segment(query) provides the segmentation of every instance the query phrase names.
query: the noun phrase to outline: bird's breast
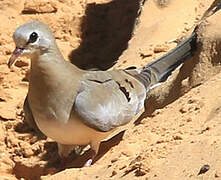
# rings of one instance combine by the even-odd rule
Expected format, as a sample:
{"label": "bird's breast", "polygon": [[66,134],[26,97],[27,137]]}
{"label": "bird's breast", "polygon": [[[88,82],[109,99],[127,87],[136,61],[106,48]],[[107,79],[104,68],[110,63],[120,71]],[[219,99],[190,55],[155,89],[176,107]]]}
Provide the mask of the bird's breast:
{"label": "bird's breast", "polygon": [[105,139],[110,133],[111,132],[100,132],[93,129],[87,126],[83,123],[82,122],[78,115],[74,114],[72,114],[68,121],[65,123],[64,121],[55,119],[56,118],[52,116],[54,115],[48,116],[47,114],[41,113],[43,114],[38,115],[36,119],[36,123],[40,130],[47,136],[59,143],[64,144],[84,145],[88,144],[93,141],[94,141],[94,138],[101,140]]}

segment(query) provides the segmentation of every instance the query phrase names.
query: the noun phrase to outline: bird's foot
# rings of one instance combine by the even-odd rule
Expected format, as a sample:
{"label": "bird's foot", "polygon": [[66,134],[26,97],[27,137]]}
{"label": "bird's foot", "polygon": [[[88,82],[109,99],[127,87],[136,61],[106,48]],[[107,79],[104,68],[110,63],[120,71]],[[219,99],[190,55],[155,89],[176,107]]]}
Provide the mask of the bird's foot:
{"label": "bird's foot", "polygon": [[93,161],[94,160],[91,159],[87,160],[87,161],[84,165],[84,167],[90,167]]}
{"label": "bird's foot", "polygon": [[91,166],[96,155],[96,151],[92,149],[90,151],[90,156],[91,158],[87,160],[87,161],[84,165],[84,167],[90,167]]}

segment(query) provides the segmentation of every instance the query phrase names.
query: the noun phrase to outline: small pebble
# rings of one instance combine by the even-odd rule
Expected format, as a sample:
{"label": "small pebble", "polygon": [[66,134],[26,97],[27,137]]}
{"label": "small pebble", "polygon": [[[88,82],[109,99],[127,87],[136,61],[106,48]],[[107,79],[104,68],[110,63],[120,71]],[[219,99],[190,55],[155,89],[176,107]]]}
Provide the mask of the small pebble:
{"label": "small pebble", "polygon": [[154,53],[168,52],[167,51],[169,50],[169,46],[167,45],[156,45],[154,48]]}
{"label": "small pebble", "polygon": [[206,173],[210,168],[211,167],[207,164],[205,165],[203,165],[200,170],[198,174],[198,175]]}
{"label": "small pebble", "polygon": [[115,176],[117,173],[114,169],[114,171],[112,173],[111,177]]}

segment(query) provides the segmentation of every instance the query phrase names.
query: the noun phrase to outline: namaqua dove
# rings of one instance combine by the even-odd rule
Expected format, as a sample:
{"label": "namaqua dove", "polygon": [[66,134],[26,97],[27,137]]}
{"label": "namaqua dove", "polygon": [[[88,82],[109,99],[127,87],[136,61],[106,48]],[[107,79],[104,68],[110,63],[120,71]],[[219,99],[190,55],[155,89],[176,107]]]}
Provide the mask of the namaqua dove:
{"label": "namaqua dove", "polygon": [[26,101],[27,108],[25,113],[32,116],[39,129],[47,136],[54,140],[58,143],[58,152],[61,157],[66,157],[69,152],[69,146],[82,145],[91,145],[91,156],[84,165],[90,166],[98,151],[100,143],[119,127],[125,125],[138,113],[143,109],[146,96],[148,91],[158,83],[165,81],[172,71],[180,65],[186,59],[190,56],[195,44],[196,34],[194,33],[176,48],[163,57],[144,67],[136,69],[132,68],[118,70],[102,71],[88,71],[82,70],[64,59],[57,45],[54,37],[49,27],[41,21],[34,21],[25,24],[17,28],[13,35],[13,37],[16,47],[8,63],[9,68],[13,63],[17,57],[26,56],[31,59],[30,78],[28,93]]}

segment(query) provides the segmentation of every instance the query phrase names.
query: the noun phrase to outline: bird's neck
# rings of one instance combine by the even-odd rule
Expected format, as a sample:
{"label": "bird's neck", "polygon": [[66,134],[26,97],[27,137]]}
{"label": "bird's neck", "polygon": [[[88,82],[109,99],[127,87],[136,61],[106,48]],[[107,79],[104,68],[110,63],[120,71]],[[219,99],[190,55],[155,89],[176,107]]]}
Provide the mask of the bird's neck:
{"label": "bird's neck", "polygon": [[43,91],[46,93],[52,94],[56,92],[58,89],[61,90],[65,89],[71,84],[73,84],[73,88],[77,87],[78,85],[78,80],[83,76],[81,76],[84,72],[69,62],[65,61],[63,57],[59,51],[52,51],[52,50],[44,54],[33,56],[31,60],[31,66],[29,90],[31,89],[33,93],[38,93],[39,91]]}
{"label": "bird's neck", "polygon": [[36,69],[40,69],[42,70],[46,68],[48,68],[48,66],[50,66],[54,64],[63,64],[65,60],[64,59],[58,48],[55,46],[56,47],[51,47],[50,49],[43,51],[42,49],[41,53],[36,53],[31,56],[31,71],[35,71]]}
{"label": "bird's neck", "polygon": [[44,78],[48,77],[50,80],[50,76],[52,78],[56,78],[58,79],[64,77],[62,76],[66,76],[67,77],[76,73],[77,74],[81,73],[82,70],[81,70],[77,67],[69,62],[65,61],[64,57],[62,55],[56,45],[55,47],[51,47],[48,51],[41,54],[34,54],[31,58],[31,74],[35,76],[40,76]]}

